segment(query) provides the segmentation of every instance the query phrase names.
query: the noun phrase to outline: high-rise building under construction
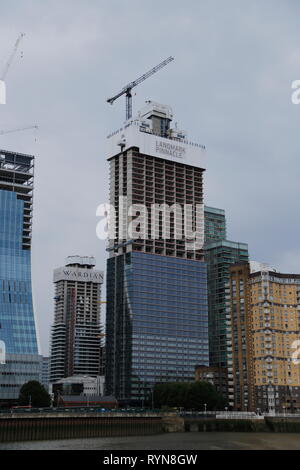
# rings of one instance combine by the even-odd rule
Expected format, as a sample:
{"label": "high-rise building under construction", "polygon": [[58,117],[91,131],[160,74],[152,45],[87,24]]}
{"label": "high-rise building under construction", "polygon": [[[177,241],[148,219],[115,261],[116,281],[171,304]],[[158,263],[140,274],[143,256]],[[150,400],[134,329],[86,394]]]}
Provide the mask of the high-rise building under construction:
{"label": "high-rise building under construction", "polygon": [[50,383],[55,382],[60,379],[75,375],[98,376],[102,374],[102,334],[100,317],[101,303],[101,286],[103,282],[103,273],[95,269],[95,259],[91,257],[69,256],[65,266],[55,269],[54,273],[55,295],[55,310],[54,323],[52,327],[51,344],[50,377]]}
{"label": "high-rise building under construction", "polygon": [[160,382],[193,381],[195,364],[208,365],[208,336],[207,279],[202,247],[204,238],[203,207],[203,180],[205,148],[201,145],[188,141],[185,133],[171,126],[173,117],[171,107],[149,101],[136,119],[127,121],[123,127],[109,136],[108,160],[110,167],[110,229],[109,258],[107,264],[106,365],[106,393],[114,395],[119,399],[141,401],[150,396],[154,385]]}

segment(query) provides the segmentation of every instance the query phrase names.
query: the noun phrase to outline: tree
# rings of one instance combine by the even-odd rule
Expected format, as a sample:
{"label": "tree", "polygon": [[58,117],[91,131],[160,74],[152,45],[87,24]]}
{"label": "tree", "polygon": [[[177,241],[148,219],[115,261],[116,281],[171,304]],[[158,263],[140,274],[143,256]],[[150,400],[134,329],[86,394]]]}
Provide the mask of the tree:
{"label": "tree", "polygon": [[194,382],[190,383],[167,383],[157,384],[154,389],[154,401],[156,407],[181,407],[187,409],[193,409],[203,411],[205,404],[207,410],[223,409],[225,405],[225,401],[222,395],[218,394],[215,388],[212,384],[205,382]]}
{"label": "tree", "polygon": [[50,396],[44,387],[37,381],[29,381],[22,386],[20,391],[19,398],[19,405],[22,406],[30,405],[34,407],[49,407],[51,403],[51,399]]}

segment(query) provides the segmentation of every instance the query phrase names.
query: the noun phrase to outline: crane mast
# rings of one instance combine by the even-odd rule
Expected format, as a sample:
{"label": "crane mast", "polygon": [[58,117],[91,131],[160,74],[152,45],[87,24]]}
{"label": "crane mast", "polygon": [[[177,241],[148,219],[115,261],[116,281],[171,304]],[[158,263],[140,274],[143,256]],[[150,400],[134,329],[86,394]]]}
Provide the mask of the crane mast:
{"label": "crane mast", "polygon": [[174,57],[170,56],[159,64],[151,69],[136,80],[131,82],[124,87],[123,87],[121,91],[111,98],[107,99],[107,103],[113,104],[115,100],[119,98],[120,96],[125,95],[126,97],[126,120],[131,119],[132,115],[132,89],[151,76],[167,65],[169,63],[174,60]]}
{"label": "crane mast", "polygon": [[1,77],[1,80],[4,81],[15,56],[21,41],[25,35],[25,33],[21,33],[17,39],[13,50],[10,56],[8,61],[5,66]]}

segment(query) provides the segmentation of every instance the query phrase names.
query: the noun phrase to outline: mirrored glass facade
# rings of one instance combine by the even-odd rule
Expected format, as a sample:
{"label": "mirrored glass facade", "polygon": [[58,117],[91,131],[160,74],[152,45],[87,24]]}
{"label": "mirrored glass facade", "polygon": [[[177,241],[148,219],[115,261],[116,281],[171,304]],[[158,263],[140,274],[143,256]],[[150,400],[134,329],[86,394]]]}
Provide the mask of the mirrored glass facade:
{"label": "mirrored glass facade", "polygon": [[21,386],[30,379],[39,380],[40,364],[32,299],[31,276],[31,230],[32,208],[33,174],[33,157],[12,152],[0,151],[0,341],[4,342],[6,351],[5,364],[0,364],[0,400],[17,398]]}
{"label": "mirrored glass facade", "polygon": [[107,307],[107,392],[123,399],[129,398],[143,400],[149,393],[155,383],[178,381],[194,381],[195,364],[208,365],[208,326],[206,266],[204,262],[134,252],[109,259],[107,269],[107,296],[110,300]]}

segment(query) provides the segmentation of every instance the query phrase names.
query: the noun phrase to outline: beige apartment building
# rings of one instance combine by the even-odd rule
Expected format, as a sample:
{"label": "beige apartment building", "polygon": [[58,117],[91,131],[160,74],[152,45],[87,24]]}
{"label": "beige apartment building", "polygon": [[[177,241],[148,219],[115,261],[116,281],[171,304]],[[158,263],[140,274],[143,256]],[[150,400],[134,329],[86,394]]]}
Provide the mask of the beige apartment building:
{"label": "beige apartment building", "polygon": [[227,287],[227,340],[229,359],[228,373],[229,389],[229,405],[236,410],[271,412],[290,412],[300,411],[300,362],[297,357],[297,342],[300,338],[300,275],[279,273],[267,267],[263,267],[259,270],[252,270],[248,263],[235,265],[230,268],[230,280]]}

